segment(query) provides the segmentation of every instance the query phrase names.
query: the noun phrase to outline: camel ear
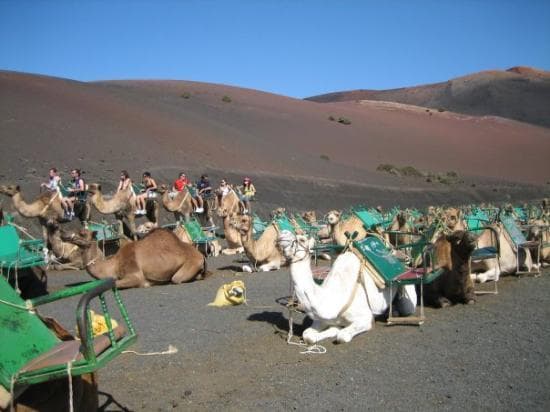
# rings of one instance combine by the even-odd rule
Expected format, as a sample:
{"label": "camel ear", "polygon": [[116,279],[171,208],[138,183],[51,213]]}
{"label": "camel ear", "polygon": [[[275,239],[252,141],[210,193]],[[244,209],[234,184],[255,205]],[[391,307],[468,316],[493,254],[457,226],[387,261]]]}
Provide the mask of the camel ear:
{"label": "camel ear", "polygon": [[91,237],[95,242],[97,239],[98,232],[96,231],[92,231],[91,236]]}
{"label": "camel ear", "polygon": [[20,191],[20,185],[16,185],[15,187],[16,191]]}

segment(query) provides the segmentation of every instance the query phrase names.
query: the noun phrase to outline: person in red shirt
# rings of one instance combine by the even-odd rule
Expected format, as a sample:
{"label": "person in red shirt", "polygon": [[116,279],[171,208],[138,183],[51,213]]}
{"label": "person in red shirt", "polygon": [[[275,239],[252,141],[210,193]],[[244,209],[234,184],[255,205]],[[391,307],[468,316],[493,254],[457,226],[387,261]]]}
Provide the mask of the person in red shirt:
{"label": "person in red shirt", "polygon": [[203,213],[204,210],[202,204],[202,199],[200,199],[201,203],[200,206],[197,202],[197,195],[196,190],[191,183],[191,181],[186,177],[185,173],[181,172],[179,176],[174,182],[172,190],[177,192],[181,192],[187,187],[191,195],[192,203],[193,203],[193,207],[196,213]]}
{"label": "person in red shirt", "polygon": [[178,178],[174,181],[172,190],[175,191],[180,192],[184,190],[184,189],[190,182],[187,178],[184,172],[180,173]]}

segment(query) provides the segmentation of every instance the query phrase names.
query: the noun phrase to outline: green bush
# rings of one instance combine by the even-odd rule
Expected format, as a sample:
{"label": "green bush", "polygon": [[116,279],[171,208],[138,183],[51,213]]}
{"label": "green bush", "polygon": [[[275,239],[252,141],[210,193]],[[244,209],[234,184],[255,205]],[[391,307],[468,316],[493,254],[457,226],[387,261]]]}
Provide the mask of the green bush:
{"label": "green bush", "polygon": [[189,99],[191,97],[189,93],[187,92],[185,92],[181,94],[180,97],[184,99]]}
{"label": "green bush", "polygon": [[232,102],[232,101],[231,97],[230,97],[226,95],[224,95],[221,100],[226,103],[228,103]]}
{"label": "green bush", "polygon": [[337,119],[333,116],[331,114],[328,118],[329,121],[334,121]]}
{"label": "green bush", "polygon": [[349,125],[351,124],[351,120],[347,118],[343,117],[339,117],[338,122],[345,125]]}
{"label": "green bush", "polygon": [[322,154],[321,153],[320,158],[326,161],[329,161],[330,159],[328,155]]}
{"label": "green bush", "polygon": [[411,166],[406,166],[400,169],[402,175],[412,177],[422,177],[423,175],[422,173],[415,168]]}

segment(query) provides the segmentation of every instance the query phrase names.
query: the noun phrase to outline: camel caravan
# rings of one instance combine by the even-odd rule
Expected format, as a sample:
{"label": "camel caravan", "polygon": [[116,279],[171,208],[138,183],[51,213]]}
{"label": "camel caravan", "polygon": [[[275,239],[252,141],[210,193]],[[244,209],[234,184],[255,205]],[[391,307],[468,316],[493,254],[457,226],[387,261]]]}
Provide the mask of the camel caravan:
{"label": "camel caravan", "polygon": [[[26,269],[39,267],[54,270],[84,270],[93,280],[86,288],[110,288],[114,291],[125,288],[145,288],[162,284],[180,284],[215,276],[208,268],[208,262],[220,255],[237,263],[238,272],[267,272],[289,267],[291,295],[286,306],[289,311],[289,343],[292,332],[292,312],[301,311],[314,322],[302,334],[303,344],[315,346],[326,338],[343,344],[372,328],[377,318],[389,324],[421,324],[425,321],[424,304],[437,308],[458,304],[474,304],[481,293],[498,293],[498,280],[505,275],[540,275],[542,266],[550,265],[550,206],[546,199],[539,205],[510,206],[472,205],[448,208],[430,207],[425,210],[355,206],[345,210],[330,210],[322,217],[314,210],[291,213],[282,207],[273,210],[267,222],[251,209],[254,199],[243,195],[241,190],[222,179],[218,188],[212,188],[204,174],[196,188],[190,188],[182,172],[172,187],[156,184],[149,173],[144,174],[144,188],[135,188],[123,170],[119,186],[114,193],[104,194],[100,183],[79,183],[80,173],[76,171],[72,189],[81,192],[69,202],[70,191],[46,190],[29,202],[18,185],[0,185],[0,193],[11,199],[11,205],[0,211],[0,269],[0,293],[9,295],[14,307],[21,306],[19,275]],[[229,306],[245,302],[244,285],[237,288],[219,288],[214,306]],[[120,310],[127,324],[124,330],[104,322],[111,338],[135,340],[135,332],[124,310]],[[15,221],[18,217],[36,219],[42,230],[42,239],[31,239],[28,231]],[[4,382],[0,382],[0,407],[13,398]],[[238,298],[226,299],[226,290],[238,290]],[[160,225],[162,210],[174,221]],[[107,339],[104,346],[116,351],[122,350]],[[91,330],[85,321],[79,328]],[[88,370],[101,366],[95,363]],[[138,225],[140,218],[147,221]]]}

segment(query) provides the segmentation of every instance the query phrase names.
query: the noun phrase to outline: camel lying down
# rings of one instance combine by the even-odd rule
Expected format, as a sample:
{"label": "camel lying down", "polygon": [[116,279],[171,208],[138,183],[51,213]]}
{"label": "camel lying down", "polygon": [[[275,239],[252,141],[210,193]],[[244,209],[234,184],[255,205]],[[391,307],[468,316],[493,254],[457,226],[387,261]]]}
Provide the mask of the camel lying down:
{"label": "camel lying down", "polygon": [[205,277],[209,274],[206,269],[206,259],[194,246],[183,243],[168,229],[156,229],[147,234],[143,239],[123,245],[116,254],[106,259],[96,242],[96,233],[83,229],[77,234],[72,234],[67,240],[81,248],[83,262],[89,274],[93,277],[99,279],[115,276],[117,288],[148,287],[154,284],[171,282],[177,284]]}
{"label": "camel lying down", "polygon": [[295,234],[285,230],[280,233],[278,242],[284,256],[290,263],[291,278],[298,300],[303,306],[308,316],[313,319],[313,325],[304,331],[303,340],[309,345],[325,339],[335,339],[340,343],[350,342],[355,335],[371,330],[375,315],[384,315],[389,310],[390,300],[395,300],[395,307],[401,316],[412,315],[416,309],[417,296],[414,285],[401,286],[391,294],[389,288],[379,289],[375,284],[367,269],[363,267],[358,257],[353,253],[348,251],[337,257],[321,287],[314,282],[311,267],[310,249],[313,243],[305,236]]}

